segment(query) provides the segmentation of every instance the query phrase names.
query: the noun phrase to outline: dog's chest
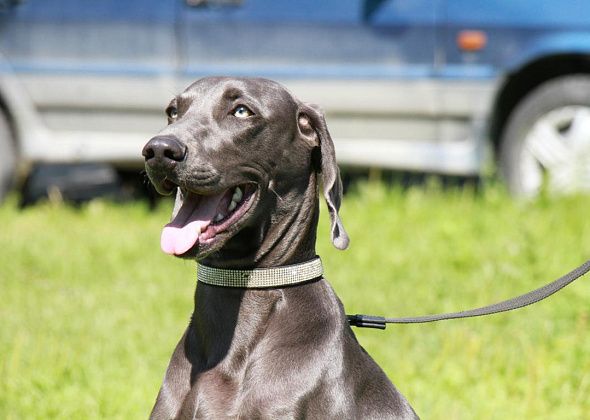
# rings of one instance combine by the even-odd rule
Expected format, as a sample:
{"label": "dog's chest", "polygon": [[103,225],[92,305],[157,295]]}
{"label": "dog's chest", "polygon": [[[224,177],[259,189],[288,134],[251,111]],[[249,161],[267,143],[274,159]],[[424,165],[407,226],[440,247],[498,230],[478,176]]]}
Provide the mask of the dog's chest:
{"label": "dog's chest", "polygon": [[[283,381],[275,378],[258,379],[254,381],[235,382],[217,373],[211,373],[197,382],[198,391],[187,397],[197,399],[184,405],[192,408],[185,413],[187,418],[204,419],[227,418],[242,419],[265,418],[271,419],[278,418],[290,419],[306,417],[311,412],[328,413],[333,403],[332,398],[323,392],[309,393],[307,387],[299,387],[300,381],[294,376]],[[180,418],[185,418],[181,414]]]}
{"label": "dog's chest", "polygon": [[[332,369],[325,363],[320,363],[322,358],[316,358],[313,366],[305,362],[293,363],[293,354],[302,350],[294,346],[267,346],[264,352],[255,352],[245,357],[241,364],[234,359],[226,359],[214,367],[199,374],[187,398],[194,399],[185,406],[192,407],[191,414],[195,418],[300,418],[314,408],[326,413],[326,406],[330,407],[336,405],[332,393],[333,386],[324,387],[319,385],[331,383],[324,373]],[[323,389],[310,394],[309,389]]]}
{"label": "dog's chest", "polygon": [[[265,418],[290,417],[286,413],[294,413],[298,407],[287,403],[291,398],[281,394],[277,382],[271,378],[263,379],[247,379],[243,377],[252,373],[242,372],[241,378],[233,378],[215,369],[202,375],[195,384],[196,391],[187,397],[197,399],[185,405],[192,408],[192,417],[197,418]],[[276,401],[283,401],[279,414],[276,405]]]}

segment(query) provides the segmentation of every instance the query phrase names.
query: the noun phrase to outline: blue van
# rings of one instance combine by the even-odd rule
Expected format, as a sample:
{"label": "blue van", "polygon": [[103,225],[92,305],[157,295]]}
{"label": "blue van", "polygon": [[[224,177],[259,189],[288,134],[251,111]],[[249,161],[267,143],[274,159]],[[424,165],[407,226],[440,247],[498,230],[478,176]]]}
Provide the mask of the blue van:
{"label": "blue van", "polygon": [[32,163],[102,161],[121,167],[140,167],[142,144],[167,123],[163,111],[170,98],[195,79],[206,75],[262,76],[283,82],[300,99],[318,104],[324,108],[341,164],[471,176],[480,174],[487,161],[496,160],[512,193],[533,196],[545,185],[559,191],[590,189],[590,2],[586,0],[350,0],[295,1],[277,0],[29,0],[0,0],[0,197],[17,175],[23,177]]}

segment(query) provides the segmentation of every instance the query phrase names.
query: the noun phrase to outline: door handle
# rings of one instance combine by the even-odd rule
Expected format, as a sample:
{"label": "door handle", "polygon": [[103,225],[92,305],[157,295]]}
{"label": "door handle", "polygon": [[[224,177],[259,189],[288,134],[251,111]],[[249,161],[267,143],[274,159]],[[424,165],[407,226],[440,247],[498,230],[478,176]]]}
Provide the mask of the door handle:
{"label": "door handle", "polygon": [[185,0],[186,5],[192,7],[210,7],[208,6],[217,7],[237,7],[242,5],[243,0]]}
{"label": "door handle", "polygon": [[19,5],[22,1],[23,0],[0,0],[0,11],[5,11],[15,7]]}

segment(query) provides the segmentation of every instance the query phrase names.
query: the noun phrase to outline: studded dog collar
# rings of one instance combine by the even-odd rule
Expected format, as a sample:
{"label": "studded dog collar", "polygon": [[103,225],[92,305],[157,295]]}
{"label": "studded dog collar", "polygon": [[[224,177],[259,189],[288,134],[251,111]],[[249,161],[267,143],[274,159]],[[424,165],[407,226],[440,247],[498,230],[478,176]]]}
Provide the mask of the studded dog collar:
{"label": "studded dog collar", "polygon": [[246,270],[223,269],[211,267],[197,263],[197,277],[198,281],[206,284],[217,286],[240,288],[259,288],[280,287],[302,283],[320,277],[323,273],[323,268],[320,257],[317,257],[310,261],[302,263],[278,267],[268,268],[261,268]]}

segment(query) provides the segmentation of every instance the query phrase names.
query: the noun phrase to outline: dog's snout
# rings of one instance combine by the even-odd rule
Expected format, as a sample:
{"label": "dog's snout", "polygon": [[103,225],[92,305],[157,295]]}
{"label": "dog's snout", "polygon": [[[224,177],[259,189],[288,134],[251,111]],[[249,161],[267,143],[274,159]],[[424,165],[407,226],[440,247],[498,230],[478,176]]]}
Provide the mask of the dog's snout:
{"label": "dog's snout", "polygon": [[142,153],[147,163],[176,163],[184,160],[186,156],[187,150],[186,146],[174,137],[164,136],[158,136],[151,139],[143,148]]}

